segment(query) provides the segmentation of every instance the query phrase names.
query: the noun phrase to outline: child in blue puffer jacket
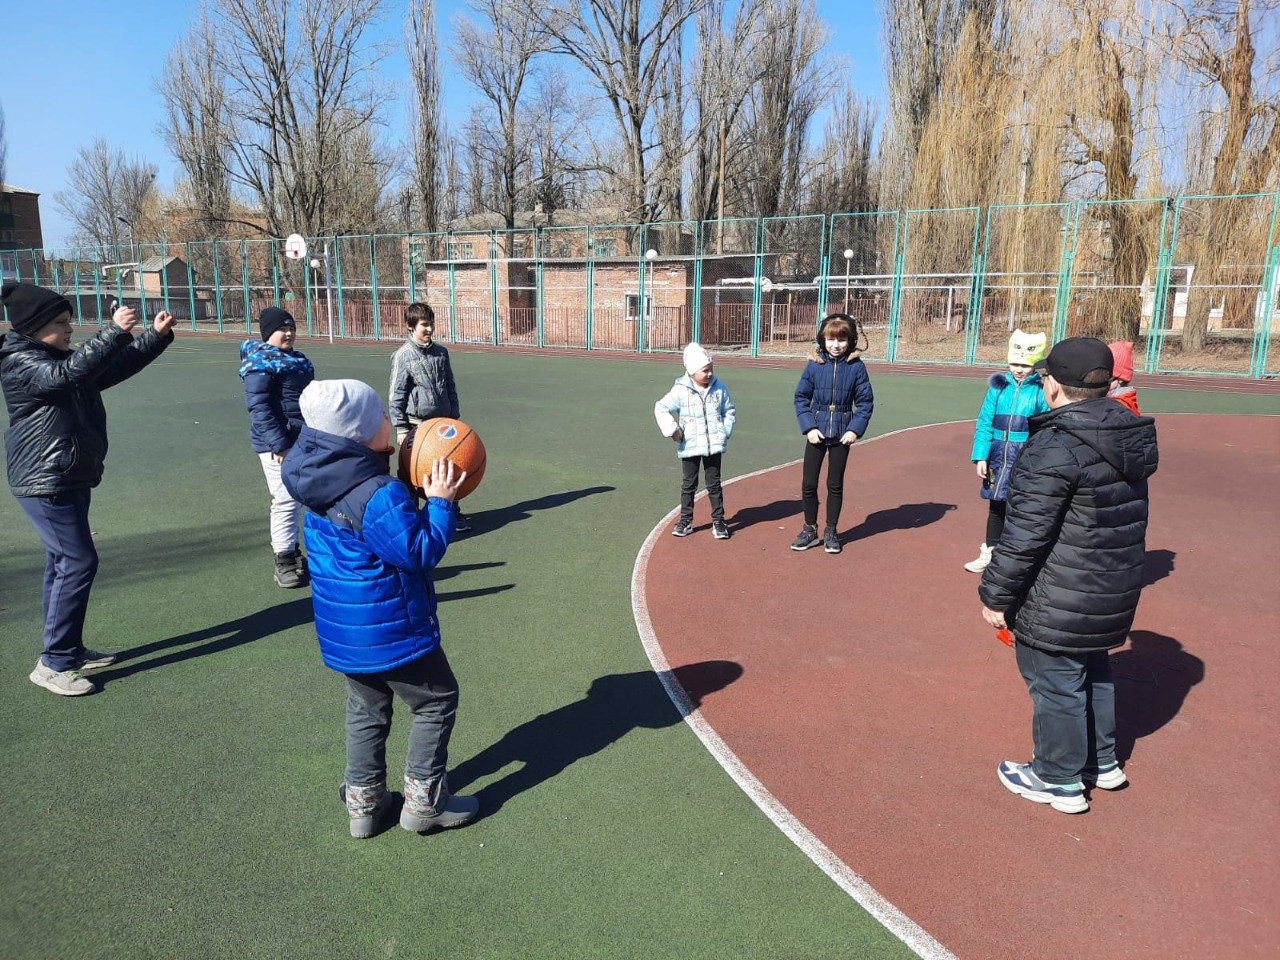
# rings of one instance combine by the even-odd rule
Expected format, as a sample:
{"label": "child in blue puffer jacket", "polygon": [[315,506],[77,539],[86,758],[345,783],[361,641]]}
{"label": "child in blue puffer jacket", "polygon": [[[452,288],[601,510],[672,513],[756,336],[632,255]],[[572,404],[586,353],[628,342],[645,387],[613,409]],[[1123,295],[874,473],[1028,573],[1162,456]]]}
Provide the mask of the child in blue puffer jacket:
{"label": "child in blue puffer jacket", "polygon": [[968,572],[982,573],[989,564],[993,551],[1004,529],[1008,485],[1016,458],[1028,439],[1028,422],[1031,416],[1049,410],[1043,395],[1041,379],[1032,366],[1044,357],[1047,339],[1044,333],[1034,335],[1015,329],[1008,343],[1008,372],[998,372],[990,377],[988,389],[977,420],[971,457],[982,484],[981,494],[989,503],[986,536],[977,558],[963,565]]}
{"label": "child in blue puffer jacket", "polygon": [[721,480],[721,459],[733,430],[736,419],[736,409],[726,385],[714,375],[714,366],[710,354],[698,343],[689,343],[682,354],[686,375],[676,380],[671,390],[655,403],[655,416],[663,435],[675,440],[682,468],[680,516],[672,532],[674,536],[684,537],[692,532],[694,502],[700,467],[704,475],[712,512],[712,532],[715,539],[728,539],[731,533],[726,525]]}
{"label": "child in blue puffer jacket", "polygon": [[299,549],[300,508],[281,483],[280,466],[303,426],[299,405],[300,393],[315,378],[311,360],[294,348],[297,324],[288,312],[278,307],[268,307],[261,312],[259,323],[261,339],[249,338],[241,343],[239,374],[244,384],[246,406],[250,416],[252,448],[259,458],[271,498],[270,517],[270,540],[275,557],[274,580],[279,587],[290,589],[305,586],[308,578],[306,563]]}
{"label": "child in blue puffer jacket", "polygon": [[[842,548],[837,532],[843,497],[843,481],[851,445],[864,435],[873,412],[874,398],[868,374],[855,348],[853,319],[846,314],[830,314],[823,320],[817,339],[815,357],[809,359],[795,390],[794,405],[799,427],[807,439],[802,471],[802,496],[804,508],[804,527],[790,548],[801,552],[823,542],[826,553],[839,554]],[[826,525],[824,537],[819,538],[817,531],[818,498],[817,485],[823,459],[828,459]]]}
{"label": "child in blue puffer jacket", "polygon": [[371,837],[392,802],[386,788],[386,741],[391,727],[394,697],[398,696],[412,711],[400,826],[415,833],[460,826],[472,820],[480,808],[476,798],[451,795],[446,776],[448,749],[458,702],[458,685],[441,645],[434,585],[429,572],[440,562],[455,531],[454,499],[466,475],[445,459],[436,459],[424,491],[426,506],[420,511],[413,491],[389,474],[391,423],[375,390],[359,380],[314,381],[303,392],[299,402],[305,424],[284,463],[281,477],[290,494],[307,507],[304,529],[310,562],[315,625],[322,657],[328,667],[344,674],[347,682],[346,743],[347,760],[341,795],[346,804],[352,837]]}

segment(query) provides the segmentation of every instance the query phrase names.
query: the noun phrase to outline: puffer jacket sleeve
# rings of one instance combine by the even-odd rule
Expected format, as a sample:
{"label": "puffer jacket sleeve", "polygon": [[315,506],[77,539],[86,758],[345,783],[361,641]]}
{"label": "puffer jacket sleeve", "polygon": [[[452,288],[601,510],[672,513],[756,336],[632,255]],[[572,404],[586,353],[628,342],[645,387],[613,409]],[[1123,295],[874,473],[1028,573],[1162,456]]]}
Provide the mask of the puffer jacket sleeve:
{"label": "puffer jacket sleeve", "polygon": [[991,444],[993,437],[993,423],[999,392],[995,386],[989,386],[980,409],[975,427],[974,438],[971,453],[971,461],[975,463],[989,459]]}
{"label": "puffer jacket sleeve", "polygon": [[721,382],[723,390],[721,409],[721,414],[725,443],[730,439],[736,422],[736,406],[726,385]]}
{"label": "puffer jacket sleeve", "polygon": [[86,383],[96,383],[118,353],[126,348],[133,338],[129,334],[111,322],[101,331],[80,346],[63,359],[51,362],[47,352],[32,350],[13,354],[6,371],[6,377],[16,382],[21,381],[25,392],[34,399],[45,401],[54,399]]}
{"label": "puffer jacket sleeve", "polygon": [[874,395],[869,376],[864,365],[860,360],[853,363],[855,375],[853,398],[854,409],[847,429],[853,432],[860,438],[866,433],[874,408]]}
{"label": "puffer jacket sleeve", "polygon": [[175,339],[172,329],[161,334],[148,327],[137,338],[132,338],[120,352],[114,356],[108,367],[98,379],[98,388],[105,390],[134,376],[162,354]]}
{"label": "puffer jacket sleeve", "polygon": [[1079,466],[1062,446],[1045,437],[1040,443],[1029,443],[1016,463],[1010,487],[1004,531],[983,576],[979,589],[980,600],[990,609],[1004,612],[1015,611],[1024,601],[1059,536],[1078,478]]}
{"label": "puffer jacket sleeve", "polygon": [[252,431],[256,439],[267,445],[272,453],[282,454],[292,446],[287,420],[273,398],[272,375],[264,371],[252,371],[243,376],[246,405],[250,415]]}
{"label": "puffer jacket sleeve", "polygon": [[655,418],[663,436],[668,438],[672,437],[679,427],[679,418],[682,402],[682,389],[677,382],[667,393],[655,403],[654,412]]}
{"label": "puffer jacket sleeve", "polygon": [[366,544],[384,562],[411,573],[426,574],[437,565],[444,556],[456,526],[456,515],[449,501],[436,497],[428,498],[426,505],[420,512],[402,483],[387,483],[374,496],[383,502],[375,504],[371,502],[365,513],[363,533]]}
{"label": "puffer jacket sleeve", "polygon": [[818,427],[811,408],[815,389],[814,372],[818,365],[813,361],[808,361],[796,388],[794,396],[794,406],[800,433],[805,434]]}
{"label": "puffer jacket sleeve", "polygon": [[402,347],[393,353],[389,390],[389,412],[392,425],[397,430],[410,428],[407,411],[409,394],[412,386],[412,381],[410,373],[411,361],[406,349]]}

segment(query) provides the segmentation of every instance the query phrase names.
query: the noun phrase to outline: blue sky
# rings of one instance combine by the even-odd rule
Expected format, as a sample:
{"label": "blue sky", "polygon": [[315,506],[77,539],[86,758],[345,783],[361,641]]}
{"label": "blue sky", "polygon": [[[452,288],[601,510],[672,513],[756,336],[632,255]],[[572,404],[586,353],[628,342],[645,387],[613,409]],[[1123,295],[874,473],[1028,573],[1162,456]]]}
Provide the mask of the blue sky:
{"label": "blue sky", "polygon": [[[156,3],[145,0],[46,0],[42,2],[3,0],[5,49],[0,61],[0,102],[5,110],[8,151],[6,178],[9,183],[40,193],[45,244],[53,246],[70,242],[70,226],[54,204],[53,194],[65,188],[65,172],[77,149],[101,136],[131,156],[142,157],[158,165],[160,187],[170,190],[176,173],[158,132],[164,107],[155,87],[168,52],[198,7],[195,2]],[[879,49],[879,16],[875,0],[817,0],[818,11],[832,32],[827,52],[845,60],[860,94],[880,97],[883,90],[883,73]],[[383,72],[392,80],[408,75],[401,37],[404,3],[389,0],[383,30],[394,43]],[[465,118],[470,93],[445,65],[446,112],[459,126]],[[459,0],[438,0],[441,39],[446,58],[452,33],[449,22],[463,5]],[[389,120],[399,125],[406,111],[397,104],[388,111]],[[398,126],[387,131],[387,142],[399,142],[403,133]]]}

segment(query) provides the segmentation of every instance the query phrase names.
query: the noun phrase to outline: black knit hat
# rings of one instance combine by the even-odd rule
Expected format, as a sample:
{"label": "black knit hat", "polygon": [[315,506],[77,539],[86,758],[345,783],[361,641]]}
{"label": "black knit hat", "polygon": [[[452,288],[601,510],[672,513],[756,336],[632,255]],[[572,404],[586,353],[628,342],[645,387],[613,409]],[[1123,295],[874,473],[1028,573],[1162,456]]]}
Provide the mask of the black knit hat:
{"label": "black knit hat", "polygon": [[261,312],[259,322],[261,337],[264,341],[269,339],[274,332],[283,327],[287,326],[296,328],[296,324],[291,314],[281,308],[273,306],[266,308]]}
{"label": "black knit hat", "polygon": [[7,318],[14,331],[29,336],[33,335],[48,323],[64,312],[73,312],[71,303],[58,293],[32,284],[19,282],[6,282],[0,290],[0,296],[6,309]]}

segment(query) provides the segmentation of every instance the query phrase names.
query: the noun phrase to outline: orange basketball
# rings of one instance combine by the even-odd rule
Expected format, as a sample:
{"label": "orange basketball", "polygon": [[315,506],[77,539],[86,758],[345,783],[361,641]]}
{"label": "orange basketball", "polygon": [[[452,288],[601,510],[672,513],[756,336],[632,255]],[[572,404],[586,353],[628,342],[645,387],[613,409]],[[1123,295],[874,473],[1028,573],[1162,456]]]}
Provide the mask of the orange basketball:
{"label": "orange basketball", "polygon": [[400,476],[406,477],[413,486],[422,490],[429,481],[433,459],[446,458],[458,469],[465,470],[468,475],[459,489],[458,499],[465,497],[478,486],[485,472],[487,457],[484,445],[473,429],[461,421],[450,418],[436,418],[424,422],[412,430],[406,437],[399,450]]}

